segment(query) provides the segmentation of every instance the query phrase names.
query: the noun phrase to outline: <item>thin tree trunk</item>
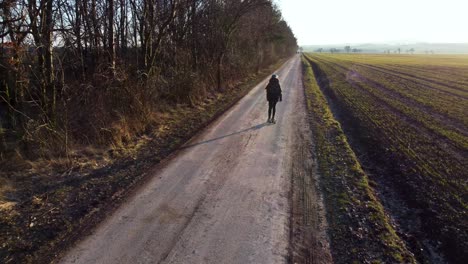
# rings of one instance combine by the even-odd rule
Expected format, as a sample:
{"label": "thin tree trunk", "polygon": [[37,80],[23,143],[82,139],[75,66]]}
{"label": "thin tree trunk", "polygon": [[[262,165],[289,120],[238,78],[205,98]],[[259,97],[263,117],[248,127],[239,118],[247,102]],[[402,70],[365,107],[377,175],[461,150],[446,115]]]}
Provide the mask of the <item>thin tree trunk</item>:
{"label": "thin tree trunk", "polygon": [[45,19],[43,27],[43,33],[42,33],[44,53],[44,69],[45,87],[46,105],[47,113],[52,122],[55,123],[56,96],[53,59],[53,42],[52,38],[53,26],[53,0],[47,0],[44,17]]}
{"label": "thin tree trunk", "polygon": [[127,45],[127,10],[126,1],[124,0],[120,0],[120,49],[120,56],[124,56],[126,51]]}
{"label": "thin tree trunk", "polygon": [[76,20],[75,29],[74,31],[76,39],[77,51],[80,63],[80,72],[79,77],[80,75],[81,80],[85,80],[85,70],[83,54],[83,49],[81,33],[82,19],[83,9],[82,4],[82,0],[76,0],[75,3],[75,12]]}
{"label": "thin tree trunk", "polygon": [[113,76],[115,73],[115,56],[114,25],[114,0],[108,0],[108,42],[108,52],[110,68]]}
{"label": "thin tree trunk", "polygon": [[217,87],[218,91],[222,91],[222,63],[224,56],[224,52],[220,52],[222,53],[218,56],[217,65]]}

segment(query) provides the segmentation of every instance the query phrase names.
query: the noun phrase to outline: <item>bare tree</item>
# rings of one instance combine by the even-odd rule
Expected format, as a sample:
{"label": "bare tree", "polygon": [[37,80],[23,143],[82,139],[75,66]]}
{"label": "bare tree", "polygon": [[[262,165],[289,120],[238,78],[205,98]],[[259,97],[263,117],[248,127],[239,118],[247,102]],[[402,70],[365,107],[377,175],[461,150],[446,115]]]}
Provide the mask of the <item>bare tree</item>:
{"label": "bare tree", "polygon": [[344,49],[346,53],[349,53],[351,51],[351,47],[349,46],[345,46]]}
{"label": "bare tree", "polygon": [[33,122],[38,130],[45,129],[58,136],[60,131],[70,131],[72,138],[79,142],[97,142],[103,128],[110,126],[117,118],[130,115],[143,116],[158,109],[161,101],[169,105],[173,103],[195,103],[211,92],[223,91],[243,78],[297,52],[298,48],[294,35],[271,0],[60,0],[5,0],[0,3],[1,16],[0,25],[1,54],[0,59],[0,110],[6,109],[9,122],[4,122],[5,115],[0,115],[0,123],[19,133]]}

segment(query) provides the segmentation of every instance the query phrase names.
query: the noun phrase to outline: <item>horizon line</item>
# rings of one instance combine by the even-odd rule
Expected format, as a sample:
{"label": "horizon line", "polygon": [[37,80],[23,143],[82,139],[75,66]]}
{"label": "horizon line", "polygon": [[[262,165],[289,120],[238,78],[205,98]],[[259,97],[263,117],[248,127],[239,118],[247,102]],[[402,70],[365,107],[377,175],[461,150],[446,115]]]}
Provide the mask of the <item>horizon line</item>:
{"label": "horizon line", "polygon": [[328,43],[322,44],[324,43],[318,44],[303,44],[299,45],[300,47],[305,46],[312,46],[327,45],[331,46],[332,45],[366,45],[364,44],[370,45],[368,44],[375,45],[384,45],[382,44],[389,45],[402,45],[423,44],[455,44],[457,45],[462,44],[468,45],[468,41],[466,42],[438,42],[418,41],[401,41],[401,43],[396,43],[399,41],[389,41],[387,42],[356,42],[352,43],[348,42],[336,43]]}

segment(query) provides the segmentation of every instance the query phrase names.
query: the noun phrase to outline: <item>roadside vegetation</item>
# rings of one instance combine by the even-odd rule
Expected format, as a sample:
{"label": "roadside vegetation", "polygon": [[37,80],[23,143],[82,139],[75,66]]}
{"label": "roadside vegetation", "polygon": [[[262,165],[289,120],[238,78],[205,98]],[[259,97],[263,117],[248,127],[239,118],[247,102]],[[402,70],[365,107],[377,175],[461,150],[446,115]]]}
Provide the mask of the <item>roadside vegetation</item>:
{"label": "roadside vegetation", "polygon": [[275,6],[269,0],[225,1],[196,0],[184,1],[134,0],[108,1],[21,1],[9,0],[1,3],[0,45],[0,242],[0,263],[47,263],[77,238],[79,234],[89,229],[133,189],[144,181],[147,171],[235,102],[294,53],[297,47],[294,35]]}
{"label": "roadside vegetation", "polygon": [[419,262],[428,263],[443,258],[454,263],[462,263],[467,257],[468,242],[467,207],[468,179],[466,158],[468,154],[468,119],[466,113],[468,109],[468,91],[467,86],[468,56],[430,56],[318,54],[307,54],[307,59],[314,69],[314,73],[320,86],[365,170],[369,175],[386,209],[391,215],[397,226],[398,233]]}
{"label": "roadside vegetation", "polygon": [[333,259],[337,263],[415,263],[414,257],[406,248],[404,244],[395,231],[375,193],[370,184],[368,176],[362,169],[341,128],[340,124],[336,121],[318,84],[311,65],[307,59],[303,56],[304,83],[308,110],[310,117],[318,162],[321,184],[323,190]]}

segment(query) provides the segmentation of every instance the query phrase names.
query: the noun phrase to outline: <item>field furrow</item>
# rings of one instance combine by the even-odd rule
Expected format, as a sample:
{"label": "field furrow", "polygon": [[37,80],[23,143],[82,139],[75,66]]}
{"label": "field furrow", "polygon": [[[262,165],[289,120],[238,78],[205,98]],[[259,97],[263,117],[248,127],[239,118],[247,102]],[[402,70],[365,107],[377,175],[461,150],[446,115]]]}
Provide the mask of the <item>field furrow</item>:
{"label": "field furrow", "polygon": [[[365,90],[374,96],[374,100],[378,100],[379,104],[391,106],[393,113],[401,117],[404,117],[404,121],[414,126],[427,128],[424,134],[434,134],[432,139],[444,145],[444,150],[447,144],[452,146],[456,152],[463,153],[468,147],[468,137],[465,129],[465,125],[445,114],[438,112],[433,108],[427,106],[407,96],[407,93],[398,92],[397,87],[389,88],[391,84],[387,84],[383,79],[372,80],[365,77],[365,75],[361,75],[362,71],[352,70],[335,63],[322,61],[332,68],[336,74],[341,74],[342,79],[359,87]],[[441,129],[447,127],[451,129]]]}
{"label": "field furrow", "polygon": [[464,85],[457,85],[457,86],[449,84],[447,80],[439,80],[435,78],[424,77],[418,76],[416,72],[412,73],[413,72],[405,70],[403,73],[402,69],[397,70],[392,67],[383,67],[374,65],[358,64],[361,66],[370,68],[380,72],[384,74],[400,78],[400,82],[409,82],[417,85],[424,89],[428,89],[432,92],[448,98],[453,97],[460,97],[464,99],[468,99],[468,91],[462,87]]}
{"label": "field furrow", "polygon": [[430,68],[420,67],[401,65],[385,65],[385,68],[383,65],[381,68],[393,70],[397,72],[401,72],[402,70],[407,74],[418,79],[425,79],[431,81],[437,81],[442,83],[440,84],[448,87],[452,87],[456,90],[465,91],[464,95],[468,95],[468,77],[467,79],[468,72],[468,68],[445,68],[441,67],[437,68]]}

